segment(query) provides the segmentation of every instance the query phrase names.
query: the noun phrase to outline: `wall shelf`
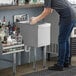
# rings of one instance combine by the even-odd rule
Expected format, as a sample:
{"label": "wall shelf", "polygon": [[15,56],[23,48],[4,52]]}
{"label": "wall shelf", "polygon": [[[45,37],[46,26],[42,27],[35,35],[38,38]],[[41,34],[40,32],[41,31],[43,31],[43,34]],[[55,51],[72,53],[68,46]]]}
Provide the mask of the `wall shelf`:
{"label": "wall shelf", "polygon": [[41,7],[45,6],[41,3],[37,4],[31,4],[19,5],[10,5],[4,6],[0,6],[0,10],[11,10],[24,8],[32,8],[37,7]]}

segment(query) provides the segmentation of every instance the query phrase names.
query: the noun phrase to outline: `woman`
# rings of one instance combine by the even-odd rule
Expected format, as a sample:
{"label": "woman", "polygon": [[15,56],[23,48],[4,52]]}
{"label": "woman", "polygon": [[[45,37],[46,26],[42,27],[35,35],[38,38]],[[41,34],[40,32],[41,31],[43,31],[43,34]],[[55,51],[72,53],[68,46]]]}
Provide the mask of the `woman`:
{"label": "woman", "polygon": [[69,67],[69,58],[70,54],[69,43],[69,37],[72,30],[74,26],[76,15],[74,14],[76,14],[71,5],[67,0],[45,0],[44,6],[44,10],[43,11],[40,15],[36,17],[32,17],[30,23],[31,25],[32,23],[32,25],[37,23],[37,22],[41,20],[51,13],[52,13],[53,9],[56,10],[60,17],[59,24],[59,33],[58,40],[59,48],[58,57],[57,64],[54,65],[54,66],[47,68],[51,70],[56,70],[61,71],[65,68],[63,67]]}

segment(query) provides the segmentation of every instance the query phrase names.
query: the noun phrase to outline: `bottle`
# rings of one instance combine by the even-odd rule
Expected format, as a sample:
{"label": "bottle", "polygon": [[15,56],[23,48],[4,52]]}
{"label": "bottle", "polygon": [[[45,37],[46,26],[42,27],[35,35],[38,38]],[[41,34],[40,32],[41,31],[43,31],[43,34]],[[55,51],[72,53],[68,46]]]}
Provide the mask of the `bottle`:
{"label": "bottle", "polygon": [[7,36],[4,36],[4,41],[3,41],[5,45],[7,42]]}
{"label": "bottle", "polygon": [[38,2],[43,3],[44,3],[44,0],[41,0]]}
{"label": "bottle", "polygon": [[8,25],[9,31],[9,35],[11,35],[13,31],[11,30],[13,30],[11,25],[9,20]]}
{"label": "bottle", "polygon": [[0,29],[1,31],[2,24],[0,19]]}
{"label": "bottle", "polygon": [[13,0],[12,3],[12,5],[16,5],[16,0]]}
{"label": "bottle", "polygon": [[18,3],[20,5],[24,5],[25,4],[25,0],[19,0]]}
{"label": "bottle", "polygon": [[29,0],[25,0],[25,4],[30,2],[29,1]]}
{"label": "bottle", "polygon": [[22,44],[22,35],[19,33],[17,37],[17,42],[18,44]]}
{"label": "bottle", "polygon": [[2,42],[4,42],[5,32],[5,30],[2,26],[1,37]]}
{"label": "bottle", "polygon": [[4,15],[2,24],[5,25],[6,23],[6,19]]}
{"label": "bottle", "polygon": [[10,35],[7,39],[7,43],[10,44],[12,44],[12,39]]}
{"label": "bottle", "polygon": [[14,5],[18,5],[18,0],[13,0],[12,4]]}
{"label": "bottle", "polygon": [[33,3],[37,3],[37,0],[33,0]]}
{"label": "bottle", "polygon": [[9,35],[9,27],[7,25],[5,28],[5,34],[7,38]]}
{"label": "bottle", "polygon": [[16,31],[16,26],[14,22],[13,25],[12,30],[15,31]]}

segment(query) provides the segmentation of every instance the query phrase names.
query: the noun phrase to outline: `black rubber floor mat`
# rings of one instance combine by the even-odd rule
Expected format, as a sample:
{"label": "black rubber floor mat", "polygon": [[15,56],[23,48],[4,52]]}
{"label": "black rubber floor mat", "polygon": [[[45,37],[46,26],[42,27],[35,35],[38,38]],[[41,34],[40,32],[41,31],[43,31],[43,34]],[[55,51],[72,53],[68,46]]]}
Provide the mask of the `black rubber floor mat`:
{"label": "black rubber floor mat", "polygon": [[23,76],[76,76],[76,67],[72,66],[72,67],[65,69],[63,70],[65,71],[56,71],[48,70],[48,69],[36,72],[34,72],[29,74],[21,75]]}

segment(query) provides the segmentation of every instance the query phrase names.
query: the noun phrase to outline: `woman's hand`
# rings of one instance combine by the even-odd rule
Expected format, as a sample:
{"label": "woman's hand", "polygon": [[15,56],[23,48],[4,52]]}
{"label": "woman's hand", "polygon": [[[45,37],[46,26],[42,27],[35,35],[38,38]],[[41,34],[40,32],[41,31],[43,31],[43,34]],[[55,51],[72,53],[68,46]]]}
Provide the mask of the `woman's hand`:
{"label": "woman's hand", "polygon": [[30,24],[33,25],[37,23],[38,22],[37,17],[32,17],[30,20]]}
{"label": "woman's hand", "polygon": [[48,15],[51,13],[52,13],[53,9],[49,8],[44,8],[44,11],[39,15],[35,17],[32,17],[30,20],[30,24],[33,25],[35,24],[46,17]]}

